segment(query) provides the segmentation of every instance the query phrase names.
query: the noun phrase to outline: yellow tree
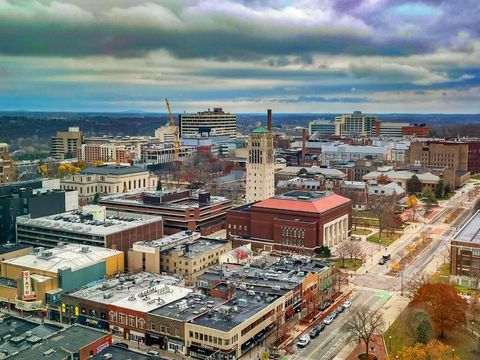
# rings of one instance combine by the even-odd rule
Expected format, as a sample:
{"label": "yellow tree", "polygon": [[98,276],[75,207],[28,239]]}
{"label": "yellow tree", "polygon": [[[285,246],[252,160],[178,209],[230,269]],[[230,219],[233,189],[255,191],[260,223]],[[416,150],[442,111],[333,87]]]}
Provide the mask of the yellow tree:
{"label": "yellow tree", "polygon": [[393,359],[404,360],[448,360],[452,359],[456,360],[460,359],[454,354],[454,350],[450,346],[443,343],[437,340],[433,340],[426,344],[417,343],[416,345],[402,349],[401,351],[390,356],[388,360],[395,360]]}

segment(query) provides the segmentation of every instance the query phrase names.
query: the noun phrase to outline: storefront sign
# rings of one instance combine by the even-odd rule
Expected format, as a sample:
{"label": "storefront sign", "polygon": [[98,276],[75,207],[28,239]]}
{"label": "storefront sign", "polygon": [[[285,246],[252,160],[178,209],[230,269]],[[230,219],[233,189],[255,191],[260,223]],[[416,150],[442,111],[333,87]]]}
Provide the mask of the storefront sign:
{"label": "storefront sign", "polygon": [[33,299],[35,298],[35,296],[31,286],[31,282],[30,273],[29,271],[22,271],[22,300]]}
{"label": "storefront sign", "polygon": [[16,309],[25,311],[44,310],[43,306],[42,301],[25,301],[18,299],[16,299]]}

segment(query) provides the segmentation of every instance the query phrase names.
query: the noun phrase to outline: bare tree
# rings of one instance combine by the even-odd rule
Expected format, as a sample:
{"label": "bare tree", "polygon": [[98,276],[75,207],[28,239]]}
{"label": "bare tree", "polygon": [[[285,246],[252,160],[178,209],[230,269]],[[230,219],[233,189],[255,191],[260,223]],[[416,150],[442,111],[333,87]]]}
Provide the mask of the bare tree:
{"label": "bare tree", "polygon": [[336,255],[342,260],[342,267],[345,267],[345,259],[349,254],[350,250],[349,241],[342,241],[337,247],[335,250]]}
{"label": "bare tree", "polygon": [[358,257],[361,254],[362,250],[362,249],[359,243],[351,240],[349,240],[344,242],[348,244],[347,251],[348,249],[348,254],[350,258],[350,259],[353,263],[354,266]]}
{"label": "bare tree", "polygon": [[366,358],[369,359],[369,345],[373,335],[382,331],[385,325],[382,315],[376,310],[371,310],[367,305],[362,305],[352,309],[346,322],[343,326],[343,330],[349,335],[350,339],[359,342],[363,341],[366,348]]}

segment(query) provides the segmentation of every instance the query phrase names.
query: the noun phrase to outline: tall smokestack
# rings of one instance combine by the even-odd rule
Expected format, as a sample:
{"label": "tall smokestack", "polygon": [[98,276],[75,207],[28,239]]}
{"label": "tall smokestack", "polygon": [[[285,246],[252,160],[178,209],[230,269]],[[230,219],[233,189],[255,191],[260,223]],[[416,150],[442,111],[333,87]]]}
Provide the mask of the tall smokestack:
{"label": "tall smokestack", "polygon": [[303,128],[302,135],[302,151],[301,156],[302,154],[302,160],[305,160],[306,150],[306,143],[307,137],[306,130],[307,129]]}
{"label": "tall smokestack", "polygon": [[267,111],[267,129],[270,131],[272,131],[272,111],[273,110],[269,109]]}

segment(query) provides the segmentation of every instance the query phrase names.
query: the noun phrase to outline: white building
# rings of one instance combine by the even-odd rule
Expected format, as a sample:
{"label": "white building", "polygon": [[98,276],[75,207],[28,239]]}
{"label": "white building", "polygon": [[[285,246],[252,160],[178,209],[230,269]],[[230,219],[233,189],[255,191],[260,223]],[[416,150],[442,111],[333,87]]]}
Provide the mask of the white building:
{"label": "white building", "polygon": [[237,122],[235,114],[226,113],[220,108],[214,108],[213,111],[206,111],[188,114],[181,114],[179,117],[179,122],[180,134],[182,138],[187,137],[196,137],[200,134],[209,134],[209,136],[223,136],[227,135],[231,138],[236,138],[237,132]]}
{"label": "white building", "polygon": [[357,146],[338,143],[329,143],[331,144],[321,143],[322,155],[322,165],[328,165],[332,162],[340,160],[347,161],[354,161],[364,159],[366,158],[378,160],[391,160],[391,148],[387,146]]}
{"label": "white building", "polygon": [[258,127],[252,131],[249,138],[247,147],[248,151],[248,156],[246,168],[246,202],[249,203],[266,199],[275,195],[275,185],[274,174],[275,168],[274,157],[273,138],[270,131],[263,127]]}
{"label": "white building", "polygon": [[409,123],[386,122],[381,122],[379,123],[378,134],[376,135],[383,137],[395,137],[393,138],[399,137],[403,137],[403,127],[407,127],[410,126]]}
{"label": "white building", "polygon": [[353,114],[344,114],[335,118],[335,135],[340,136],[359,136],[366,137],[375,135],[375,123],[379,119],[374,115],[369,115],[363,114],[359,111],[354,111]]}
{"label": "white building", "polygon": [[335,135],[335,124],[333,121],[327,120],[316,120],[309,122],[309,136],[327,137],[333,135]]}
{"label": "white building", "polygon": [[164,142],[173,143],[174,139],[174,134],[172,129],[170,125],[166,125],[156,129],[154,134],[154,138],[159,139],[160,143],[166,143]]}

